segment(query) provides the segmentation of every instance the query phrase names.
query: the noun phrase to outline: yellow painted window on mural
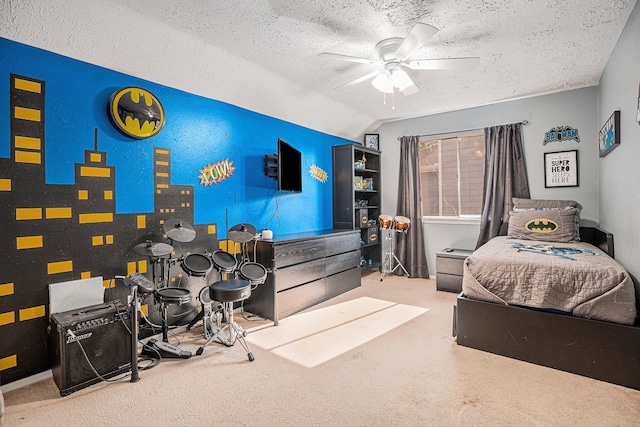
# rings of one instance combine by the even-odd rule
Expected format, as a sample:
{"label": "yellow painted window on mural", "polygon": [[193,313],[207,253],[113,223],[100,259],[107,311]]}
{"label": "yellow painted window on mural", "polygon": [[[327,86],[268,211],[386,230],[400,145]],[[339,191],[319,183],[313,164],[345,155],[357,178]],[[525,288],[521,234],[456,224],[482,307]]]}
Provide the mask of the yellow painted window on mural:
{"label": "yellow painted window on mural", "polygon": [[6,296],[14,294],[14,283],[10,283],[0,284],[0,297],[2,296]]}
{"label": "yellow painted window on mural", "polygon": [[36,109],[21,107],[16,106],[14,110],[14,118],[19,119],[39,122],[41,121],[41,111]]}
{"label": "yellow painted window on mural", "polygon": [[112,200],[113,198],[113,191],[109,190],[105,190],[104,193],[104,199],[107,200]]}
{"label": "yellow painted window on mural", "polygon": [[39,248],[43,247],[43,236],[25,236],[21,237],[16,237],[16,246],[18,250],[26,249]]}
{"label": "yellow painted window on mural", "polygon": [[52,262],[47,264],[47,268],[48,274],[55,274],[73,271],[73,261],[61,261],[59,262]]}
{"label": "yellow painted window on mural", "polygon": [[45,305],[38,306],[22,309],[19,311],[20,321],[32,320],[32,319],[44,317],[45,315]]}
{"label": "yellow painted window on mural", "polygon": [[41,83],[23,79],[17,78],[14,81],[14,87],[19,90],[27,91],[35,93],[41,93]]}
{"label": "yellow painted window on mural", "polygon": [[20,221],[21,220],[37,220],[42,219],[42,208],[16,208],[16,220]]}
{"label": "yellow painted window on mural", "polygon": [[88,200],[88,190],[78,190],[78,199],[81,200]]}
{"label": "yellow painted window on mural", "polygon": [[41,150],[41,139],[32,137],[20,136],[15,136],[14,140],[15,148],[24,149],[37,150]]}
{"label": "yellow painted window on mural", "polygon": [[111,177],[111,170],[108,168],[95,167],[85,166],[81,166],[80,171],[80,175],[84,177]]}
{"label": "yellow painted window on mural", "polygon": [[41,164],[41,154],[38,152],[31,152],[21,151],[15,150],[15,162],[20,163],[37,164]]}
{"label": "yellow painted window on mural", "polygon": [[46,208],[46,215],[47,219],[67,219],[72,218],[72,207],[60,207],[58,208]]}
{"label": "yellow painted window on mural", "polygon": [[81,224],[96,223],[113,222],[113,213],[92,213],[90,214],[79,214],[79,221]]}
{"label": "yellow painted window on mural", "polygon": [[2,358],[0,358],[0,371],[16,367],[17,365],[17,355],[13,355]]}
{"label": "yellow painted window on mural", "polygon": [[5,313],[0,313],[0,326],[10,324],[15,322],[15,313],[13,312],[7,312]]}

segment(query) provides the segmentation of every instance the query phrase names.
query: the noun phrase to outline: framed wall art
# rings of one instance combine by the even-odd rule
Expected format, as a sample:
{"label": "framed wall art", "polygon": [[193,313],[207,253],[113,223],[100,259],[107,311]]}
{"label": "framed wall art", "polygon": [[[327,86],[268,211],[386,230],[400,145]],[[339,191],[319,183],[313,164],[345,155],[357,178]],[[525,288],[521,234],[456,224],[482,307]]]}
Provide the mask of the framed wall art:
{"label": "framed wall art", "polygon": [[368,148],[373,148],[371,149],[379,150],[379,134],[365,134],[364,142],[364,146]]}
{"label": "framed wall art", "polygon": [[571,151],[553,152],[544,153],[545,183],[545,188],[560,187],[579,187],[578,150],[569,150]]}
{"label": "framed wall art", "polygon": [[620,111],[618,110],[613,113],[601,129],[599,133],[599,157],[604,157],[620,144]]}

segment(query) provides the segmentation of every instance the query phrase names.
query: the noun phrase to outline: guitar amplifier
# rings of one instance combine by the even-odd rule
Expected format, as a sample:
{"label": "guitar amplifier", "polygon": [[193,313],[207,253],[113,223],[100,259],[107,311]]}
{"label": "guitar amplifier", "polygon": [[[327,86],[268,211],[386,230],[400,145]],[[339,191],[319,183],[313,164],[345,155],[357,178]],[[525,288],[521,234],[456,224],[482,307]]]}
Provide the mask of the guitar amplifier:
{"label": "guitar amplifier", "polygon": [[53,314],[51,318],[50,343],[53,377],[62,397],[103,380],[93,370],[105,379],[131,370],[131,361],[132,353],[130,329],[131,325],[128,307],[120,302],[116,301]]}

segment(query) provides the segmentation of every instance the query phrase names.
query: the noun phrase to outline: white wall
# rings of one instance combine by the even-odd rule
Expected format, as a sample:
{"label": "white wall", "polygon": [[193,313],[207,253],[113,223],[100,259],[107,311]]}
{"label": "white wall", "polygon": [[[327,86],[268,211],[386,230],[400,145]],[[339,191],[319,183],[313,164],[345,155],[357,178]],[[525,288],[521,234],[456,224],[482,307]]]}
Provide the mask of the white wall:
{"label": "white wall", "polygon": [[598,162],[600,181],[598,185],[600,218],[601,226],[614,234],[616,258],[635,277],[640,277],[640,192],[640,126],[636,118],[638,107],[638,93],[640,81],[640,49],[638,43],[640,39],[640,2],[634,9],[604,71],[598,90],[597,122],[600,128],[615,110],[621,110],[621,144]]}
{"label": "white wall", "polygon": [[[395,216],[399,170],[399,144],[397,138],[404,135],[436,134],[483,128],[487,126],[519,122],[527,119],[530,124],[523,127],[523,139],[531,198],[569,199],[578,201],[583,207],[581,219],[597,222],[599,218],[597,197],[598,181],[598,148],[597,135],[599,128],[596,121],[597,89],[592,87],[475,108],[384,124],[379,128],[380,144],[382,152],[383,190],[382,212]],[[425,244],[430,274],[435,275],[435,253],[445,247],[473,249],[479,232],[479,224],[425,224]],[[579,150],[579,187],[555,188],[544,188],[543,152]],[[543,146],[545,132],[556,126],[568,126],[578,129],[581,142],[572,141],[554,142]],[[412,222],[419,219],[411,218]]]}

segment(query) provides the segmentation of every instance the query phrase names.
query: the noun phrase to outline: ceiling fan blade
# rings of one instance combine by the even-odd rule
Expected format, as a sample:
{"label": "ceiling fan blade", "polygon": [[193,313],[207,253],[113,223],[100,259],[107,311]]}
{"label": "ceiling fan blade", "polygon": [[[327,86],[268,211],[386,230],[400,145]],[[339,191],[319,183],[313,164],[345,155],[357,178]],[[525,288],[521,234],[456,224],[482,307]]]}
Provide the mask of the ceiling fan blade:
{"label": "ceiling fan blade", "polygon": [[371,59],[358,57],[346,55],[331,53],[326,52],[322,52],[317,55],[331,58],[336,59],[359,63],[370,64],[374,64],[378,61]]}
{"label": "ceiling fan blade", "polygon": [[422,23],[416,23],[412,29],[398,48],[396,52],[396,57],[401,60],[409,58],[416,50],[422,46],[440,30],[430,25]]}
{"label": "ceiling fan blade", "polygon": [[414,60],[404,64],[409,68],[415,70],[462,70],[471,69],[477,66],[480,61],[480,57],[462,57],[458,58],[425,59]]}
{"label": "ceiling fan blade", "polygon": [[341,90],[356,85],[374,77],[375,76],[381,72],[376,70],[361,77],[334,88],[334,90]]}

